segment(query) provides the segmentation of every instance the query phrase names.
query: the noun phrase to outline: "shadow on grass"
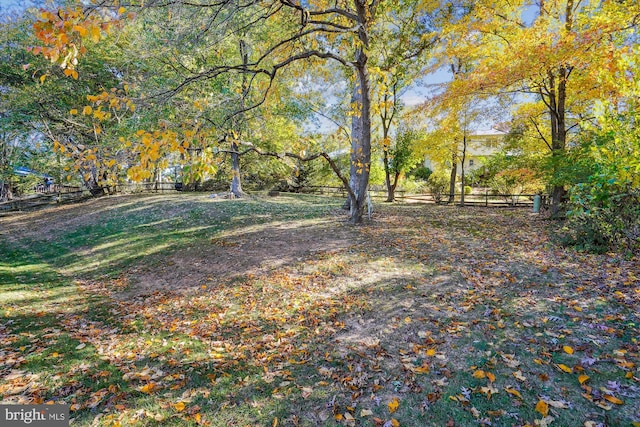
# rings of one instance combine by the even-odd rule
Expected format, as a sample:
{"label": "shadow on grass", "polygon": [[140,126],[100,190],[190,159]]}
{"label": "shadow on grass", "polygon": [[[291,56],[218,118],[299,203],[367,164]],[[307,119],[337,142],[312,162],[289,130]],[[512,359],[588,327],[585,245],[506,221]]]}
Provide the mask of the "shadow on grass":
{"label": "shadow on grass", "polygon": [[220,234],[239,232],[247,238],[251,238],[243,229],[249,226],[275,229],[286,221],[294,219],[319,219],[326,215],[327,207],[313,204],[314,197],[301,201],[287,202],[286,198],[263,201],[219,201],[201,197],[184,200],[175,198],[168,202],[165,196],[155,196],[127,201],[121,205],[107,205],[85,214],[74,224],[56,229],[55,225],[19,241],[19,245],[38,253],[50,265],[70,276],[87,279],[116,277],[131,266],[148,264],[152,269],[164,262],[169,255],[191,249],[215,249],[211,239]]}

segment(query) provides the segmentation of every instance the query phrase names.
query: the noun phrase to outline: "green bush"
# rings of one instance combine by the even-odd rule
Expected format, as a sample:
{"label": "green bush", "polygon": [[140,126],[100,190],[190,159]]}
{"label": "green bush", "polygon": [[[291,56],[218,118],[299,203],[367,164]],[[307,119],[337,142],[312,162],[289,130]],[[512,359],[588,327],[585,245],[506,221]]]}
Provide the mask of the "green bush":
{"label": "green bush", "polygon": [[521,195],[526,194],[536,194],[544,190],[544,185],[537,175],[535,171],[527,168],[520,168],[516,169],[509,169],[499,172],[495,176],[490,182],[490,187],[494,195],[502,195],[506,201],[513,204],[517,203]]}
{"label": "green bush", "polygon": [[448,194],[449,184],[450,181],[448,176],[443,173],[432,173],[427,181],[427,186],[430,193],[434,199],[435,203],[440,203],[444,195]]}
{"label": "green bush", "polygon": [[568,242],[579,248],[592,252],[601,253],[613,248],[617,248],[631,253],[640,251],[640,190],[631,190],[626,193],[615,193],[613,188],[605,188],[582,184],[573,187],[570,193],[570,203],[571,209],[568,213],[570,230]]}
{"label": "green bush", "polygon": [[428,181],[429,177],[432,175],[433,171],[429,168],[425,166],[420,166],[412,171],[411,174],[416,180]]}
{"label": "green bush", "polygon": [[464,194],[467,195],[471,194],[473,190],[471,186],[464,186]]}
{"label": "green bush", "polygon": [[420,193],[427,192],[428,190],[427,182],[422,180],[418,180],[410,178],[403,181],[401,187],[397,190],[404,191],[408,193]]}
{"label": "green bush", "polygon": [[569,155],[567,164],[584,164],[581,175],[576,177],[579,181],[572,186],[569,192],[570,197],[567,215],[570,241],[580,248],[598,252],[615,249],[628,253],[640,253],[640,173],[640,130],[635,125],[640,117],[635,111],[631,110],[626,114],[603,114],[599,121],[599,127],[583,137],[580,147],[575,147]]}

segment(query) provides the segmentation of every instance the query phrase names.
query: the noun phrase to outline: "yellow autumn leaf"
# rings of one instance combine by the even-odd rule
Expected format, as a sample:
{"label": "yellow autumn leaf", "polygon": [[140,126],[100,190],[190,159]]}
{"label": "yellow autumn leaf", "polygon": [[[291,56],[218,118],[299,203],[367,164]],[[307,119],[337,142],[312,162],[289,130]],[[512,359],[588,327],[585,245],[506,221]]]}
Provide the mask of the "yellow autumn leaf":
{"label": "yellow autumn leaf", "polygon": [[69,113],[72,115],[76,115],[78,114],[78,110],[76,109],[71,109]]}
{"label": "yellow autumn leaf", "polygon": [[153,392],[155,388],[155,384],[153,383],[148,383],[140,388],[139,391],[148,394]]}
{"label": "yellow autumn leaf", "polygon": [[610,402],[618,405],[622,405],[624,402],[620,399],[610,395],[604,395],[604,399]]}
{"label": "yellow autumn leaf", "polygon": [[83,115],[90,115],[93,111],[92,107],[90,106],[85,106],[82,111]]}
{"label": "yellow autumn leaf", "polygon": [[65,76],[74,78],[76,81],[78,78],[78,74],[75,70],[68,68],[67,68],[63,70],[63,73]]}
{"label": "yellow autumn leaf", "polygon": [[392,427],[400,427],[400,423],[394,418],[390,419]]}
{"label": "yellow autumn leaf", "polygon": [[549,411],[549,407],[547,403],[540,399],[536,405],[535,410],[541,414],[546,417],[547,416]]}
{"label": "yellow autumn leaf", "polygon": [[399,405],[399,400],[396,398],[393,399],[393,400],[388,403],[389,412],[392,413],[393,413],[398,409]]}
{"label": "yellow autumn leaf", "polygon": [[175,404],[173,406],[176,411],[180,412],[184,410],[186,406],[184,402],[180,401],[182,402],[178,402]]}
{"label": "yellow autumn leaf", "polygon": [[277,427],[278,425],[278,423],[279,421],[277,417],[275,418],[274,419],[272,425],[272,427]]}
{"label": "yellow autumn leaf", "polygon": [[432,348],[426,351],[426,355],[430,357],[432,357],[436,355],[436,350]]}
{"label": "yellow autumn leaf", "polygon": [[477,370],[471,375],[474,377],[480,379],[482,379],[486,377],[486,373],[482,370]]}
{"label": "yellow autumn leaf", "polygon": [[572,373],[572,369],[569,367],[563,364],[558,364],[557,367],[561,370],[567,373]]}
{"label": "yellow autumn leaf", "polygon": [[505,391],[510,394],[519,398],[522,399],[522,396],[519,391],[516,390],[512,388],[505,388]]}
{"label": "yellow autumn leaf", "polygon": [[574,353],[574,349],[572,347],[564,345],[563,348],[564,352],[568,354],[572,354]]}
{"label": "yellow autumn leaf", "polygon": [[517,380],[522,381],[526,381],[526,377],[524,376],[520,370],[519,370],[515,372],[514,371],[513,375]]}
{"label": "yellow autumn leaf", "polygon": [[580,375],[578,378],[578,380],[580,384],[584,384],[590,377],[586,375]]}
{"label": "yellow autumn leaf", "polygon": [[125,7],[120,7],[118,10],[118,14],[121,15],[126,11]]}
{"label": "yellow autumn leaf", "polygon": [[489,380],[491,383],[495,382],[496,378],[494,374],[490,372],[487,372],[486,375]]}
{"label": "yellow autumn leaf", "polygon": [[74,25],[73,28],[73,30],[77,32],[81,37],[85,37],[87,34],[87,30],[85,27],[78,25]]}
{"label": "yellow autumn leaf", "polygon": [[424,374],[429,373],[430,369],[428,365],[421,365],[423,366],[416,367],[414,370],[414,372]]}
{"label": "yellow autumn leaf", "polygon": [[481,387],[480,389],[481,393],[485,394],[490,399],[492,395],[499,393],[499,390],[494,387],[491,384],[487,387]]}
{"label": "yellow autumn leaf", "polygon": [[47,74],[43,74],[40,78],[40,83],[43,84],[44,84],[45,80],[47,76]]}

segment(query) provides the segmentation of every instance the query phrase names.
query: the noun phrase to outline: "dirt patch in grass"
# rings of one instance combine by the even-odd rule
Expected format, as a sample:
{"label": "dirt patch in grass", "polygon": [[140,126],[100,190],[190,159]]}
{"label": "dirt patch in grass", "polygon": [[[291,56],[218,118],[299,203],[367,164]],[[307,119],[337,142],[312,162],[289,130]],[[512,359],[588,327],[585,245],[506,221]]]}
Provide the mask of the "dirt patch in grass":
{"label": "dirt patch in grass", "polygon": [[235,233],[222,233],[193,247],[171,254],[153,267],[138,267],[128,272],[131,286],[127,294],[149,293],[161,290],[177,290],[201,286],[212,280],[223,281],[238,277],[257,276],[270,273],[291,265],[303,263],[330,254],[337,254],[357,245],[360,238],[357,231],[335,216],[329,218],[284,222],[279,222],[247,227]]}

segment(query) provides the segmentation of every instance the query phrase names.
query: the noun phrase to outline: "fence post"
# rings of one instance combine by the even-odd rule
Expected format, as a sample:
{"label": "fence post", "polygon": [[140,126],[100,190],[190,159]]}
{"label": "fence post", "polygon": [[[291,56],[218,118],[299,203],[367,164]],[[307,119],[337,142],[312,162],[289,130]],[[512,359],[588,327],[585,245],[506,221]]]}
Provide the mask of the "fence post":
{"label": "fence post", "polygon": [[536,194],[533,199],[533,213],[540,213],[541,197],[539,194]]}
{"label": "fence post", "polygon": [[485,207],[488,207],[488,190],[485,190]]}

